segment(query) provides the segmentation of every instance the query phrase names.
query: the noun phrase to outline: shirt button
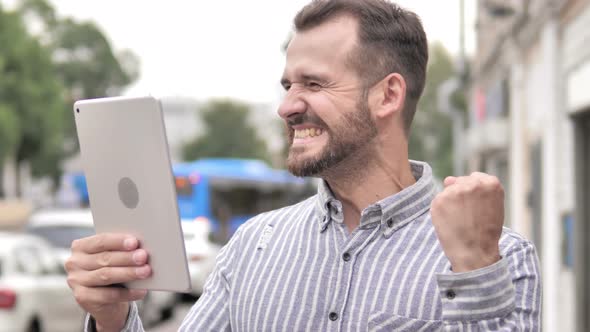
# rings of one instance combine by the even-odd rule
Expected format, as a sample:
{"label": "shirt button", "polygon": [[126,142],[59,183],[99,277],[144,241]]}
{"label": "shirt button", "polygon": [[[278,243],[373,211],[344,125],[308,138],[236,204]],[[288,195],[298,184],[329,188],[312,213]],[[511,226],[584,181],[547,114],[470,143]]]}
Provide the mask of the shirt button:
{"label": "shirt button", "polygon": [[351,258],[351,255],[347,252],[345,253],[344,253],[342,257],[344,261],[348,262]]}
{"label": "shirt button", "polygon": [[452,290],[448,290],[446,294],[447,299],[452,300],[456,297],[456,295],[454,291]]}
{"label": "shirt button", "polygon": [[337,313],[335,312],[331,312],[329,315],[329,319],[332,321],[336,321],[338,318],[339,317]]}
{"label": "shirt button", "polygon": [[393,219],[389,219],[388,221],[387,219],[387,224],[389,228],[393,227]]}

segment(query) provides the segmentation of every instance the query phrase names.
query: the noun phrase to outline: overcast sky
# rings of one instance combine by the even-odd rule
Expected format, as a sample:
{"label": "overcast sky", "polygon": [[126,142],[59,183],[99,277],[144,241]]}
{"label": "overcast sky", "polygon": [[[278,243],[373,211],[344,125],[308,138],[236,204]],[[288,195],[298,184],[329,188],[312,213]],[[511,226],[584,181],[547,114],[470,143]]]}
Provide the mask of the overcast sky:
{"label": "overcast sky", "polygon": [[[95,1],[64,0],[51,0],[60,16],[72,16],[79,20],[94,20],[111,40],[114,50],[130,49],[141,59],[141,77],[124,93],[133,95],[150,94],[157,96],[183,96],[204,99],[212,97],[230,97],[248,101],[276,104],[280,97],[279,79],[284,65],[284,57],[281,48],[289,33],[294,15],[308,0],[241,0],[209,1],[198,0],[134,1],[107,0]],[[399,4],[414,11],[421,17],[430,41],[440,40],[451,53],[458,53],[459,27],[459,0],[399,0]],[[467,47],[469,52],[473,50],[474,0],[465,0],[467,8]]]}

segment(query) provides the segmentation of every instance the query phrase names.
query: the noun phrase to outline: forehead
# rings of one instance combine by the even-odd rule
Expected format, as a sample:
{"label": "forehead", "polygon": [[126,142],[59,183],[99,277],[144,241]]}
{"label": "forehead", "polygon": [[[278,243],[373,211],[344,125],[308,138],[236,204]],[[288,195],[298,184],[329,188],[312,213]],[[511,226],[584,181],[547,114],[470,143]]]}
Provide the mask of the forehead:
{"label": "forehead", "polygon": [[357,34],[358,24],[356,19],[348,15],[339,15],[313,28],[296,33],[291,40],[287,49],[285,72],[284,76],[294,76],[305,74],[310,71],[320,74],[340,73],[348,71],[352,71],[349,67],[347,58],[357,45]]}

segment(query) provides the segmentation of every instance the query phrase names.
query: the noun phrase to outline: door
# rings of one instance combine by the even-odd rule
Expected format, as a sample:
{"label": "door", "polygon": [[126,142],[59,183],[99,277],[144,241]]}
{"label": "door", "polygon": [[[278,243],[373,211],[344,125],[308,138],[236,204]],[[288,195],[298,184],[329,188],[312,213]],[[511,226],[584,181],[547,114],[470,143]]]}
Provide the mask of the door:
{"label": "door", "polygon": [[67,277],[55,250],[40,243],[37,248],[39,258],[43,268],[39,277],[39,282],[48,295],[48,299],[52,299],[47,303],[47,311],[50,316],[49,320],[53,330],[47,329],[47,331],[79,331],[83,329],[84,312],[78,305],[67,283]]}

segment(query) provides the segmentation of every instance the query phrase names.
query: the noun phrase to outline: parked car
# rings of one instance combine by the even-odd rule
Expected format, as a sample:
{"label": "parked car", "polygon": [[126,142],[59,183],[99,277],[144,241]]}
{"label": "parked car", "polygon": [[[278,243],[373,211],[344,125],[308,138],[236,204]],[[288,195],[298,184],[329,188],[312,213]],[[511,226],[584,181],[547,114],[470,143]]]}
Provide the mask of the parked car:
{"label": "parked car", "polygon": [[65,272],[55,252],[49,243],[35,235],[7,232],[0,232],[0,332],[35,332],[39,331],[50,332],[79,331],[83,330],[84,312],[77,304],[67,284]]}
{"label": "parked car", "polygon": [[191,281],[192,290],[190,294],[197,298],[202,294],[205,282],[215,266],[216,257],[220,250],[221,246],[210,241],[211,225],[207,218],[199,217],[192,221],[182,220],[182,227]]}
{"label": "parked car", "polygon": [[95,233],[91,211],[87,209],[73,209],[71,210],[50,210],[34,213],[31,217],[26,228],[28,232],[39,236],[45,239],[53,245],[56,249],[63,264],[71,254],[71,244],[74,240],[94,235]]}
{"label": "parked car", "polygon": [[[67,210],[50,210],[38,212],[32,215],[27,227],[27,231],[42,237],[46,239],[57,248],[62,265],[71,254],[71,242],[77,239],[94,235],[95,233],[91,211],[88,209],[69,209]],[[150,291],[143,300],[137,302],[140,315],[143,321],[145,326],[152,326],[159,322],[169,319],[173,316],[174,308],[177,302],[177,298],[176,293],[160,291]]]}

